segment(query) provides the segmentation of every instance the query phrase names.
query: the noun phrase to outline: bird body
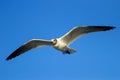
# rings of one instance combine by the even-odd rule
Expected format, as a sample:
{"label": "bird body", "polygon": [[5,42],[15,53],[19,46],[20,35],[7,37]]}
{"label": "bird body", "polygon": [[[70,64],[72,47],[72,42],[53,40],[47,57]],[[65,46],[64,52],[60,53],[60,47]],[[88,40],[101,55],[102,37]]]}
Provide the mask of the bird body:
{"label": "bird body", "polygon": [[69,46],[62,40],[60,39],[62,38],[59,38],[55,40],[58,42],[53,46],[55,49],[59,50],[65,54],[69,54],[77,51],[71,48],[69,48]]}
{"label": "bird body", "polygon": [[75,27],[69,31],[69,32],[62,36],[62,37],[50,40],[37,39],[33,39],[24,44],[17,49],[11,54],[8,56],[6,60],[9,60],[17,56],[19,56],[19,55],[24,53],[30,50],[38,47],[47,46],[51,46],[60,51],[64,53],[65,54],[70,54],[75,52],[77,51],[73,49],[68,46],[74,41],[81,36],[85,35],[86,34],[94,32],[105,31],[110,30],[115,28],[116,27],[108,26],[77,26],[79,27]]}

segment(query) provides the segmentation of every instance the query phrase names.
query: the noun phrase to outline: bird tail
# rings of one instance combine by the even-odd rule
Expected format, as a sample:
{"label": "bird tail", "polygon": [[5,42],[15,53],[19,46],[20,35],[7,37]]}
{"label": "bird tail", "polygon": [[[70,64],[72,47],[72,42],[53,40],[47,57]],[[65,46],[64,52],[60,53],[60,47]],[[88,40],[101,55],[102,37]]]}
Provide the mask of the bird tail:
{"label": "bird tail", "polygon": [[67,50],[62,53],[67,54],[71,54],[78,51],[74,50],[76,49],[69,48]]}
{"label": "bird tail", "polygon": [[78,52],[74,49],[70,48],[70,50],[69,48],[70,53]]}

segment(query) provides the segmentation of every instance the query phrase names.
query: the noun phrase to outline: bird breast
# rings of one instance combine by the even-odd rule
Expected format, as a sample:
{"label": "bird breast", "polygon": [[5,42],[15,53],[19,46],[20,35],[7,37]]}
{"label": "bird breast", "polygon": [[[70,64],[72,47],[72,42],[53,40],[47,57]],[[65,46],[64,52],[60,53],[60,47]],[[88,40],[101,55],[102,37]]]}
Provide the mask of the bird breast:
{"label": "bird breast", "polygon": [[57,43],[54,45],[54,49],[55,48],[59,50],[61,50],[66,49],[64,48],[68,46],[64,43],[64,42],[59,39],[57,39]]}

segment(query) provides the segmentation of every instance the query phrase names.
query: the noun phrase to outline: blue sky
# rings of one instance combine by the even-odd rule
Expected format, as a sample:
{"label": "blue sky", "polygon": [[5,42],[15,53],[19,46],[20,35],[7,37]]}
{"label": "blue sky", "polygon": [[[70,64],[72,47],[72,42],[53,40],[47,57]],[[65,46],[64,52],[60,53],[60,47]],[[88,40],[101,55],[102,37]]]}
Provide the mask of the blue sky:
{"label": "blue sky", "polygon": [[[1,37],[0,42],[1,46],[0,51],[1,51],[0,58],[0,80],[120,80],[120,39],[119,35],[120,33],[119,29],[120,19],[120,0],[0,0],[0,35]],[[87,35],[77,40],[71,47],[79,51],[75,53],[70,55],[64,55],[60,52],[50,47],[44,47],[39,49],[35,49],[28,52],[24,54],[9,61],[5,60],[7,56],[13,52],[14,50],[27,41],[33,38],[48,39],[59,37],[63,35],[75,26],[79,26],[80,25],[107,25],[116,26],[117,28],[113,30],[106,32],[100,32]]]}

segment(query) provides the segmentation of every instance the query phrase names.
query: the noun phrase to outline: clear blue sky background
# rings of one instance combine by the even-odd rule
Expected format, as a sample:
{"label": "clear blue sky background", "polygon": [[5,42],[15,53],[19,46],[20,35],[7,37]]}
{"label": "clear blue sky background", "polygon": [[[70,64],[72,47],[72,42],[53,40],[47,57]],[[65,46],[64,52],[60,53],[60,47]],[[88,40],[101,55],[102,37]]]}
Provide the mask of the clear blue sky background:
{"label": "clear blue sky background", "polygon": [[[1,0],[0,3],[0,46],[1,44],[0,53],[0,80],[120,80],[120,28],[119,30],[120,24],[120,0]],[[17,48],[27,41],[33,38],[48,39],[59,37],[66,33],[73,27],[79,25],[112,25],[118,27],[114,30],[104,32],[100,32],[87,35],[77,40],[71,47],[79,51],[75,53],[70,55],[64,55],[60,52],[50,47],[44,47],[39,49],[35,49],[28,52],[24,54],[9,61],[4,60],[10,54]]]}

